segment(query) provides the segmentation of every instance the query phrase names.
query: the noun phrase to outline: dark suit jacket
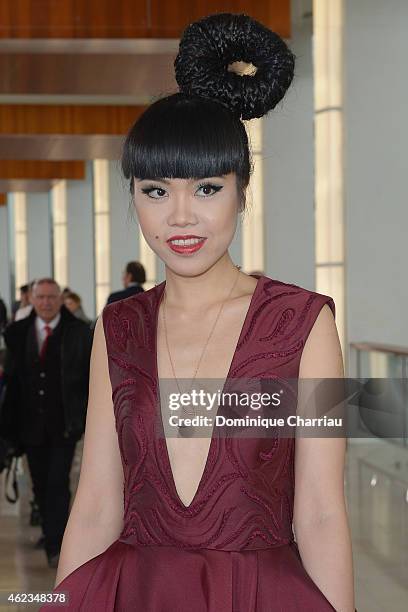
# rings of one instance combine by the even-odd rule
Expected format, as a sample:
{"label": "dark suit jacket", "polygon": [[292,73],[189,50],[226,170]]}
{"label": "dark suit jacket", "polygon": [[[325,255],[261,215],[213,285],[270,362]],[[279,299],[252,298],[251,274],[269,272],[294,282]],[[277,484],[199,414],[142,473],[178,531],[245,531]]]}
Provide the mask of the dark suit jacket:
{"label": "dark suit jacket", "polygon": [[[66,436],[75,436],[79,439],[85,428],[88,393],[90,357],[93,337],[93,333],[88,325],[71,314],[63,305],[61,311],[62,332],[60,362],[61,388]],[[34,309],[27,318],[13,323],[7,327],[4,336],[7,349],[4,375],[5,379],[5,390],[3,394],[0,409],[0,435],[18,447],[21,443],[20,434],[24,429],[23,425],[26,414],[28,379],[26,358],[28,343],[35,324],[36,313]]]}
{"label": "dark suit jacket", "polygon": [[7,309],[5,304],[3,300],[0,297],[0,333],[6,325],[7,323]]}
{"label": "dark suit jacket", "polygon": [[121,300],[125,299],[133,295],[144,291],[143,287],[138,284],[136,285],[132,285],[125,289],[120,291],[115,292],[110,294],[108,298],[107,303],[108,304]]}

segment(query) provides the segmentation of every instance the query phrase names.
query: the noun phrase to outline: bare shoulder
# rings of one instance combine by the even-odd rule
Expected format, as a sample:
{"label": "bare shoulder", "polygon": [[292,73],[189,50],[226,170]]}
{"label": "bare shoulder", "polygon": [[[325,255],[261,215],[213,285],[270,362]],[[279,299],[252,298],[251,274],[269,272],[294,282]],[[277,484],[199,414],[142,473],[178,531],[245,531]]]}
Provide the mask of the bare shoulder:
{"label": "bare shoulder", "polygon": [[344,376],[343,358],[340,341],[333,313],[328,304],[324,304],[321,309],[306,340],[303,350],[300,363],[299,378],[335,378]]}
{"label": "bare shoulder", "polygon": [[244,295],[251,295],[254,291],[257,286],[260,279],[254,277],[248,274],[244,273],[240,287]]}
{"label": "bare shoulder", "polygon": [[105,343],[105,336],[103,324],[103,320],[102,315],[97,318],[94,329],[94,343],[98,343],[102,348]]}

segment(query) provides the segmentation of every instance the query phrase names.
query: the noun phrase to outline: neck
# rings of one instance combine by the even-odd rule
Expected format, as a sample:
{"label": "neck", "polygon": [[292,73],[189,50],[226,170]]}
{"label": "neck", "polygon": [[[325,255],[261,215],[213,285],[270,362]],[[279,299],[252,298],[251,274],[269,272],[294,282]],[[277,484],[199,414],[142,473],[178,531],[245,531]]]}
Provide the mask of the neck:
{"label": "neck", "polygon": [[42,321],[48,325],[50,323],[55,319],[57,318],[60,313],[61,312],[57,312],[55,315],[50,318],[46,318],[39,315],[38,316]]}
{"label": "neck", "polygon": [[227,252],[224,257],[217,261],[211,268],[200,274],[193,276],[183,276],[174,272],[166,267],[166,302],[171,306],[180,308],[180,304],[185,311],[191,310],[192,311],[203,308],[203,304],[209,304],[217,303],[225,299],[229,290],[237,279],[233,294],[236,293],[239,283],[239,279],[240,273]]}

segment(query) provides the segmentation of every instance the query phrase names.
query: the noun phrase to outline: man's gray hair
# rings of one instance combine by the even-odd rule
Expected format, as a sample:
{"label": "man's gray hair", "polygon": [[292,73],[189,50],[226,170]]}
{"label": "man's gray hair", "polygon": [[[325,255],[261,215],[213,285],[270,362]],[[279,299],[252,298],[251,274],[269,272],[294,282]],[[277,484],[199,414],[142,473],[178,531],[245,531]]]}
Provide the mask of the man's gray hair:
{"label": "man's gray hair", "polygon": [[33,293],[39,285],[46,284],[52,284],[56,286],[59,292],[60,293],[61,293],[61,289],[59,284],[58,284],[56,280],[51,277],[42,277],[44,278],[35,279],[33,283],[32,289]]}

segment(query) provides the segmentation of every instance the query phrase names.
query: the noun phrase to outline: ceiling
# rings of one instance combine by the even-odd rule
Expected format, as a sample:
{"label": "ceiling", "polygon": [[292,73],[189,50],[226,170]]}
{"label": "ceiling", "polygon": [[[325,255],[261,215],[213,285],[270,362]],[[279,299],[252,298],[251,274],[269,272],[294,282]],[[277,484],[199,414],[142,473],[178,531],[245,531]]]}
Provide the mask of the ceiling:
{"label": "ceiling", "polygon": [[[18,0],[1,0],[0,55],[0,193],[18,190],[31,191],[48,191],[58,178],[21,178],[29,160],[66,161],[99,159],[119,159],[125,133],[147,105],[157,98],[177,91],[173,63],[178,51],[179,38],[186,25],[199,18],[217,12],[246,12],[288,39],[291,28],[291,0],[179,0],[169,3],[158,0],[91,0]],[[11,160],[10,168],[16,168],[15,176],[1,174],[2,162]],[[297,0],[294,5],[303,11],[306,0]]]}

